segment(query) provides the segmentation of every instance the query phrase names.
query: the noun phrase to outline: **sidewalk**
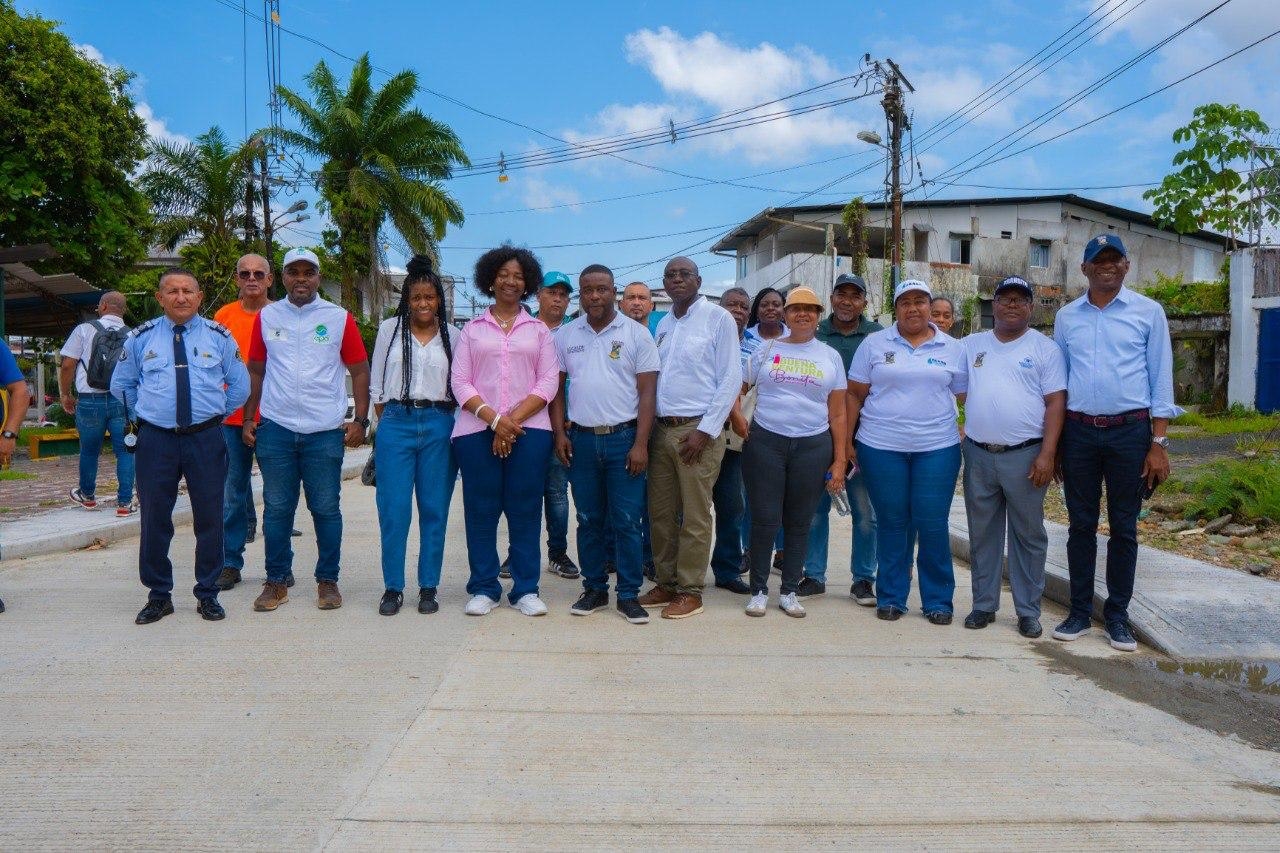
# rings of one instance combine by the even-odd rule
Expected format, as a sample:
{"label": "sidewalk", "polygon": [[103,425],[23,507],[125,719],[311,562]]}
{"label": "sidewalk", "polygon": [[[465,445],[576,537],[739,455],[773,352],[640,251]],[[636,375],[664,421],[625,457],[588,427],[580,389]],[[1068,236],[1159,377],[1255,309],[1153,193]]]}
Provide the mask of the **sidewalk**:
{"label": "sidewalk", "polygon": [[[1191,558],[1139,545],[1135,593],[1129,610],[1132,629],[1141,641],[1173,657],[1185,659],[1280,659],[1280,583],[1219,567]],[[1067,527],[1061,524],[1046,521],[1049,536],[1045,597],[1069,606],[1069,576],[1066,553]],[[969,541],[963,496],[955,496],[950,515],[952,552],[958,559],[969,562]],[[1106,537],[1100,537],[1094,601],[1094,618],[1100,618],[1106,595],[1105,577]]]}
{"label": "sidewalk", "polygon": [[[0,522],[0,561],[77,550],[99,543],[104,544],[139,534],[140,517],[116,518],[114,502],[106,502],[93,512],[78,506],[69,505],[38,514]],[[346,453],[343,464],[343,479],[357,478],[372,448],[363,447]],[[190,523],[192,516],[189,499],[184,492],[179,494],[173,515],[175,525]],[[260,476],[255,473],[252,480],[252,490],[260,497],[262,485]]]}

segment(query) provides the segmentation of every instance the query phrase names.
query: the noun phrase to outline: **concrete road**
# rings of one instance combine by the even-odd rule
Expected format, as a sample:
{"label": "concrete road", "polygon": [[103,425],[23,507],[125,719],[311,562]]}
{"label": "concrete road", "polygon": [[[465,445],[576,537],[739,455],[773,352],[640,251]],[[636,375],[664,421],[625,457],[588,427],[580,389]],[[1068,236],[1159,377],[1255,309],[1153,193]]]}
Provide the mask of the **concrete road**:
{"label": "concrete road", "polygon": [[[980,632],[928,625],[917,613],[886,624],[842,595],[848,576],[833,570],[830,595],[808,602],[808,619],[744,617],[742,598],[712,590],[704,616],[632,627],[610,610],[581,619],[567,614],[579,584],[547,576],[542,589],[552,614],[533,620],[506,606],[484,618],[464,617],[465,548],[457,495],[438,615],[422,617],[410,605],[395,619],[376,615],[381,589],[373,491],[347,482],[342,610],[319,612],[307,577],[315,555],[308,536],[296,541],[299,584],[276,614],[250,612],[261,576],[261,542],[250,546],[250,583],[222,596],[229,619],[205,624],[194,613],[189,574],[180,571],[177,615],[143,628],[131,623],[145,596],[136,579],[136,539],[101,549],[0,563],[0,685],[0,848],[277,849],[491,849],[903,847],[910,848],[1275,848],[1280,834],[1280,756],[1205,730],[1082,679],[1016,634],[1008,600],[996,625]],[[1069,648],[1072,656],[1113,656],[1098,630]],[[189,566],[190,527],[182,527],[174,551]],[[968,610],[967,572],[959,571],[958,613]],[[834,544],[832,566],[847,565],[847,544]]]}

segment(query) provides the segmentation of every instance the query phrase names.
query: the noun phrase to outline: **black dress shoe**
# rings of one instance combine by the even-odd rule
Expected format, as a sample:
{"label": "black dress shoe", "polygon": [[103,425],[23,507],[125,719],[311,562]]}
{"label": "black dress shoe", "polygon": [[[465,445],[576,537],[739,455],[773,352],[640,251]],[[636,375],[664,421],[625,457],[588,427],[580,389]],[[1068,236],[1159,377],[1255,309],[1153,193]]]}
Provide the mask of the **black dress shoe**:
{"label": "black dress shoe", "polygon": [[175,613],[171,600],[167,599],[149,599],[146,605],[138,614],[135,620],[135,624],[140,625],[151,624],[166,616]]}
{"label": "black dress shoe", "polygon": [[436,599],[437,588],[432,587],[430,588],[420,588],[420,599],[418,605],[418,612],[422,614],[431,614],[439,611],[439,605]]}
{"label": "black dress shoe", "polygon": [[643,568],[643,577],[650,582],[656,582],[656,568],[653,562],[647,562]]}
{"label": "black dress shoe", "polygon": [[295,584],[295,578],[292,572],[289,572],[285,579],[285,584],[287,588],[292,588]]}
{"label": "black dress shoe", "polygon": [[218,621],[224,619],[226,615],[225,610],[215,598],[205,598],[199,600],[197,606],[197,611],[202,618],[208,621]]}
{"label": "black dress shoe", "polygon": [[992,612],[977,610],[975,609],[968,614],[963,623],[965,628],[972,629],[981,629],[986,627],[995,621],[996,614]]}
{"label": "black dress shoe", "polygon": [[216,585],[220,591],[228,591],[234,588],[242,579],[240,570],[232,567],[224,567],[216,581]]}
{"label": "black dress shoe", "polygon": [[1018,630],[1021,635],[1028,638],[1037,638],[1042,637],[1043,631],[1040,621],[1034,617],[1025,616],[1018,619]]}
{"label": "black dress shoe", "polygon": [[295,528],[291,528],[291,537],[302,537],[302,532]]}
{"label": "black dress shoe", "polygon": [[821,595],[825,594],[826,588],[825,583],[810,577],[804,577],[798,585],[796,592],[798,597],[804,598]]}
{"label": "black dress shoe", "polygon": [[938,625],[951,625],[953,618],[951,612],[938,611],[934,611],[929,613],[925,614],[927,619],[931,624]]}
{"label": "black dress shoe", "polygon": [[903,615],[901,610],[891,607],[879,607],[876,612],[877,618],[886,621],[896,621]]}
{"label": "black dress shoe", "polygon": [[715,587],[729,591],[738,594],[746,595],[750,593],[750,587],[738,577],[725,581],[716,581]]}
{"label": "black dress shoe", "polygon": [[5,612],[5,607],[3,601],[4,600],[0,600],[0,613],[1,613]]}
{"label": "black dress shoe", "polygon": [[379,607],[379,615],[388,616],[396,615],[399,611],[403,603],[403,595],[401,591],[387,589],[383,594]]}
{"label": "black dress shoe", "polygon": [[245,543],[250,544],[254,542],[256,538],[256,528],[249,528],[246,534]]}

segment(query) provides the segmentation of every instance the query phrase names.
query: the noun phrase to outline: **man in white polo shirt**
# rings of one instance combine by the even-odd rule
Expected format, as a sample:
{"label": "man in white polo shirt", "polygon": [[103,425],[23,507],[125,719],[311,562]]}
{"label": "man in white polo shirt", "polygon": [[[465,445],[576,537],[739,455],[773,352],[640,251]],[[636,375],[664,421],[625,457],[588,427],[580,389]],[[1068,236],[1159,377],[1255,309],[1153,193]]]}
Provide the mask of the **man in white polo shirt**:
{"label": "man in white polo shirt", "polygon": [[667,262],[663,278],[665,290],[672,300],[672,310],[658,324],[655,336],[661,362],[657,391],[657,424],[652,442],[648,490],[650,520],[657,584],[639,599],[643,607],[662,607],[663,618],[684,618],[702,612],[702,594],[714,530],[711,515],[712,493],[726,446],[718,440],[741,388],[742,376],[736,323],[728,312],[698,295],[702,281],[696,264],[685,256]]}
{"label": "man in white polo shirt", "polygon": [[577,534],[584,592],[570,610],[575,615],[586,615],[608,606],[608,546],[610,529],[613,533],[618,611],[632,624],[648,623],[648,612],[636,601],[643,578],[642,551],[648,445],[654,419],[659,355],[647,328],[616,311],[614,275],[606,266],[592,263],[579,274],[579,299],[583,315],[562,328],[554,337],[561,368],[561,391],[552,403],[551,418],[557,457],[568,469],[577,515]]}
{"label": "man in white polo shirt", "polygon": [[[301,488],[305,490],[316,533],[318,552],[316,572],[319,609],[336,609],[343,603],[337,586],[340,564],[342,519],[339,502],[344,448],[363,444],[368,424],[370,370],[366,351],[353,316],[343,308],[318,297],[320,279],[319,260],[313,252],[299,247],[285,254],[283,268],[286,299],[269,304],[260,311],[253,328],[248,359],[252,390],[244,408],[243,441],[255,449],[263,480],[263,524],[267,579],[253,609],[270,612],[288,600],[286,581],[292,570],[291,532]],[[345,423],[347,398],[344,375],[351,373],[354,395],[354,420]],[[255,414],[261,413],[261,424],[255,423]]]}
{"label": "man in white polo shirt", "polygon": [[964,622],[966,628],[981,629],[994,621],[999,603],[1006,530],[1008,534],[1008,572],[1020,634],[1029,638],[1041,637],[1040,604],[1044,586],[1047,535],[1043,521],[1044,496],[1054,473],[1055,457],[1065,415],[1066,368],[1062,352],[1055,342],[1030,327],[1034,290],[1021,277],[1009,277],[997,286],[994,296],[994,329],[971,334],[962,340],[968,366],[963,485],[969,529],[973,609]]}

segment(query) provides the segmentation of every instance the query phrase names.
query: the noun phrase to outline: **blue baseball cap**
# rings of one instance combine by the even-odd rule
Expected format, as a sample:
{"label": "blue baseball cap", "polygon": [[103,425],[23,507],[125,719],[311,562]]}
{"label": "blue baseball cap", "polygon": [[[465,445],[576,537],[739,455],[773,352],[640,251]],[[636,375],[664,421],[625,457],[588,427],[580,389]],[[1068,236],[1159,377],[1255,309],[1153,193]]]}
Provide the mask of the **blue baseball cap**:
{"label": "blue baseball cap", "polygon": [[867,290],[867,286],[864,279],[860,276],[856,274],[846,273],[838,276],[833,285],[833,291],[838,289],[843,286],[852,286],[865,294]]}
{"label": "blue baseball cap", "polygon": [[1119,236],[1112,234],[1101,234],[1091,239],[1086,245],[1083,255],[1083,261],[1087,263],[1092,261],[1099,253],[1106,249],[1115,249],[1122,257],[1127,258],[1127,252]]}
{"label": "blue baseball cap", "polygon": [[545,272],[540,288],[548,288],[558,286],[564,286],[569,293],[573,293],[573,287],[568,276],[561,272],[553,270]]}
{"label": "blue baseball cap", "polygon": [[1001,281],[996,287],[994,293],[998,295],[1001,292],[1006,290],[1015,289],[1022,291],[1028,296],[1034,297],[1034,291],[1031,285],[1022,278],[1017,276],[1010,276]]}

